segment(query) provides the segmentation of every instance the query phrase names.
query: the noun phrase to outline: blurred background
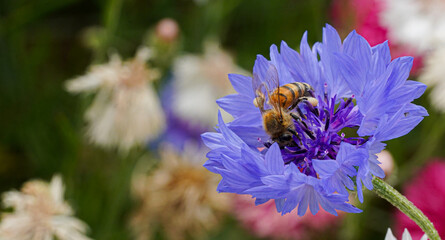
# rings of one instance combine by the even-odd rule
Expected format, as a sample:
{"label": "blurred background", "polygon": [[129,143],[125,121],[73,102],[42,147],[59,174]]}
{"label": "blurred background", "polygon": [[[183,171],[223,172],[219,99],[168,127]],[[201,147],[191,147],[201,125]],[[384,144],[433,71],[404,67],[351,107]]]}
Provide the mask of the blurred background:
{"label": "blurred background", "polygon": [[[269,57],[269,46],[285,40],[291,47],[298,48],[301,37],[306,30],[310,44],[321,41],[322,27],[327,23],[335,26],[343,38],[354,28],[373,45],[389,40],[393,58],[400,56],[416,56],[411,79],[423,81],[429,86],[427,92],[415,102],[427,108],[430,116],[406,136],[387,142],[387,151],[380,155],[389,182],[421,208],[445,238],[445,161],[444,135],[445,85],[445,19],[442,15],[445,5],[442,0],[421,1],[411,0],[406,4],[401,0],[282,0],[278,1],[250,0],[125,0],[1,0],[0,5],[0,146],[0,191],[3,199],[0,235],[7,239],[42,239],[49,234],[59,239],[364,239],[383,239],[389,226],[398,237],[406,226],[413,234],[418,230],[386,202],[367,190],[364,204],[359,204],[354,194],[350,198],[364,211],[360,214],[341,214],[337,217],[322,212],[314,216],[298,217],[295,212],[281,217],[270,204],[254,207],[253,199],[215,192],[219,178],[203,168],[206,150],[200,140],[200,133],[213,130],[217,115],[216,99],[234,92],[227,78],[228,73],[250,74],[257,54]],[[53,224],[52,230],[45,230],[44,218]],[[54,219],[56,215],[68,216],[69,220]],[[40,235],[34,238],[29,233],[38,230]],[[43,201],[27,202],[29,196]]]}

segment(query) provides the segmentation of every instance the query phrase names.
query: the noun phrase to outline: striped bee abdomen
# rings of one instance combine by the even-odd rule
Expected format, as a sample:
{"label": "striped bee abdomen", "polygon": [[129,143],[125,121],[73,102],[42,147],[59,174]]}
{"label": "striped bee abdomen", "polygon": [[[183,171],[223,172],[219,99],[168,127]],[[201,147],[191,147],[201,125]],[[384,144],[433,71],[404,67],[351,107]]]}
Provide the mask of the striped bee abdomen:
{"label": "striped bee abdomen", "polygon": [[299,102],[301,97],[310,96],[311,96],[309,91],[313,89],[312,88],[309,84],[300,82],[293,82],[295,83],[290,83],[279,87],[279,88],[275,89],[271,95],[270,98],[271,103],[278,103],[281,108],[287,109],[292,106],[293,107]]}

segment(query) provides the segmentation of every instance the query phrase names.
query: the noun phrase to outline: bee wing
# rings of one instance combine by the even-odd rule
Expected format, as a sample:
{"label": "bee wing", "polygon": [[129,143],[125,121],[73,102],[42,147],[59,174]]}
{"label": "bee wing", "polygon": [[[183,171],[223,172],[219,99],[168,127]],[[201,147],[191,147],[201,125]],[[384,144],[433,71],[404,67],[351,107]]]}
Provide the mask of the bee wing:
{"label": "bee wing", "polygon": [[[280,97],[278,89],[278,101],[270,101],[272,93],[275,89],[279,88],[279,84],[278,73],[275,67],[270,63],[266,73],[267,78],[261,79],[255,72],[252,80],[252,84],[256,99],[259,108],[262,113],[269,109],[273,108],[279,110],[281,114],[281,108],[279,105],[279,99]],[[257,101],[263,99],[263,102],[259,102]]]}
{"label": "bee wing", "polygon": [[270,109],[267,104],[265,105],[269,98],[270,94],[269,90],[266,84],[260,80],[259,76],[255,73],[254,74],[252,80],[253,92],[254,90],[255,97],[254,102],[255,106],[259,108],[262,115],[266,110]]}
{"label": "bee wing", "polygon": [[268,89],[275,89],[272,91],[278,91],[274,94],[276,95],[276,99],[273,100],[275,101],[269,101],[269,104],[273,106],[275,109],[279,111],[281,117],[282,115],[282,107],[280,106],[281,100],[280,89],[280,85],[279,81],[278,72],[274,65],[270,64],[266,75],[270,77],[266,80],[270,88]]}

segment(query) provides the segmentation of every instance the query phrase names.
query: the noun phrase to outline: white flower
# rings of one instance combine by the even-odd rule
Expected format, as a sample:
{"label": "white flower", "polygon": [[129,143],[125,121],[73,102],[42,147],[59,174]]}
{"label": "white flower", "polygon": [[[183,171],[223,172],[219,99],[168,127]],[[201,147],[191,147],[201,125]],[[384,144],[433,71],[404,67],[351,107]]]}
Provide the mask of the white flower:
{"label": "white flower", "polygon": [[50,240],[54,239],[65,240],[87,240],[91,239],[84,235],[87,230],[87,225],[73,216],[73,211],[67,202],[64,201],[64,188],[61,177],[57,175],[49,183],[38,180],[30,181],[24,184],[21,191],[12,191],[8,192],[3,195],[3,203],[5,207],[10,207],[14,209],[14,213],[4,213],[0,226],[0,239],[17,240]]}
{"label": "white flower", "polygon": [[[387,235],[386,233],[385,240],[397,240],[393,234],[390,228],[388,228]],[[402,236],[402,240],[412,240],[412,238],[410,234],[406,228],[405,229]],[[428,238],[426,234],[424,234],[421,238],[420,240],[427,240]]]}
{"label": "white flower", "polygon": [[445,44],[445,2],[441,0],[382,0],[385,6],[381,14],[381,19],[382,25],[386,26],[388,29],[389,38],[399,43],[405,44],[414,48],[419,53],[424,53],[429,50],[434,49]]}
{"label": "white flower", "polygon": [[88,92],[96,93],[93,102],[86,112],[85,118],[88,123],[88,127],[87,134],[92,141],[100,146],[116,146],[120,149],[125,151],[136,145],[142,145],[151,140],[155,139],[163,130],[165,126],[165,118],[157,95],[152,86],[152,80],[158,77],[158,71],[147,68],[145,62],[150,54],[148,49],[144,48],[138,51],[137,55],[133,60],[125,62],[121,61],[120,57],[116,55],[112,57],[109,63],[92,67],[88,74],[74,79],[67,82],[66,86],[68,91],[73,93]]}
{"label": "white flower", "polygon": [[445,67],[444,69],[445,63],[445,46],[439,49],[431,53],[431,54],[426,60],[424,68],[419,78],[419,79],[430,87],[433,87],[430,92],[429,96],[433,105],[439,110],[445,113]]}
{"label": "white flower", "polygon": [[131,219],[131,226],[136,240],[151,239],[157,227],[164,230],[166,239],[179,240],[187,239],[187,235],[191,239],[202,239],[206,232],[219,226],[223,215],[229,209],[227,195],[221,194],[214,190],[220,179],[215,175],[206,170],[202,165],[205,160],[205,149],[199,147],[192,142],[185,142],[184,151],[180,151],[169,145],[161,145],[160,152],[161,159],[156,169],[147,176],[145,172],[140,172],[145,168],[139,165],[133,177],[132,182],[133,196],[141,203]]}
{"label": "white flower", "polygon": [[233,90],[227,78],[227,73],[238,73],[242,74],[246,72],[236,65],[230,55],[223,51],[214,44],[208,43],[205,48],[204,56],[190,55],[186,55],[176,59],[173,66],[173,88],[175,92],[172,105],[175,114],[193,124],[201,126],[214,126],[218,120],[216,119],[218,108],[217,104],[215,103],[216,99],[233,92]]}

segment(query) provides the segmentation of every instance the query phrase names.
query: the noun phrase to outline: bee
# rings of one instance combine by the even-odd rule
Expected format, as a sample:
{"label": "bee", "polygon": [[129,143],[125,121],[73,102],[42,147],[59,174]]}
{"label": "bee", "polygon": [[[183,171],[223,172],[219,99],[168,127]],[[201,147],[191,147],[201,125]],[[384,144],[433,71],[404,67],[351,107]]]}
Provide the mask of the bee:
{"label": "bee", "polygon": [[[263,127],[267,134],[271,137],[272,141],[277,142],[281,147],[294,145],[293,136],[299,138],[298,134],[295,130],[293,119],[299,121],[302,119],[296,113],[291,111],[297,107],[299,103],[306,100],[313,106],[318,105],[318,100],[313,95],[313,89],[309,84],[301,82],[297,82],[286,84],[280,87],[277,71],[273,65],[269,65],[268,74],[269,78],[262,81],[255,73],[252,79],[252,84],[255,95],[254,101],[254,105],[259,108],[263,119]],[[270,89],[274,89],[271,93]]]}

